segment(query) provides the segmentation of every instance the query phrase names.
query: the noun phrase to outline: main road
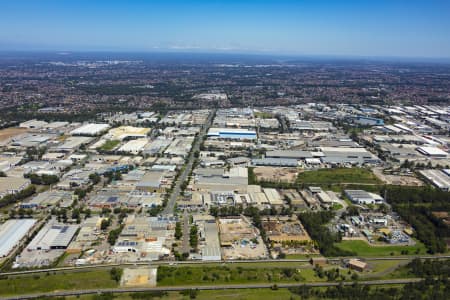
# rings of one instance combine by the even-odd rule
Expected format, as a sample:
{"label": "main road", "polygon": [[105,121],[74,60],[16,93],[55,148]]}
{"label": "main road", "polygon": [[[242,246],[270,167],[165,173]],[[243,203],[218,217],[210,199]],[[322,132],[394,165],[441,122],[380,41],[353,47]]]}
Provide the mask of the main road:
{"label": "main road", "polygon": [[189,154],[187,163],[186,163],[181,175],[178,178],[173,189],[166,206],[162,213],[164,215],[173,215],[174,213],[175,205],[181,191],[181,187],[188,177],[193,167],[193,164],[195,160],[195,154],[199,149],[204,137],[207,133],[208,130],[212,123],[216,110],[212,110],[209,114],[205,123],[202,127],[200,132],[196,138]]}
{"label": "main road", "polygon": [[[64,291],[59,291],[51,292],[20,295],[7,297],[2,299],[32,299],[46,297],[60,297],[107,293],[130,293],[137,292],[160,291],[180,291],[192,289],[201,290],[214,290],[237,289],[253,289],[270,288],[275,285],[279,288],[286,288],[303,286],[316,287],[326,287],[344,285],[353,285],[354,282],[349,281],[347,282],[322,282],[300,283],[275,283],[247,284],[212,285],[176,286],[157,287],[149,288],[117,288],[95,289],[84,290]],[[422,278],[408,278],[404,279],[375,280],[369,281],[356,281],[360,285],[382,285],[405,284],[418,282],[422,280]]]}
{"label": "main road", "polygon": [[[110,269],[114,267],[128,268],[145,267],[174,266],[183,265],[189,266],[190,265],[206,265],[210,266],[215,264],[223,266],[223,265],[244,264],[263,264],[280,262],[281,263],[305,263],[310,262],[310,259],[262,259],[260,260],[235,260],[227,261],[223,260],[213,261],[199,261],[195,260],[191,261],[165,261],[137,262],[106,264],[89,265],[81,266],[60,267],[43,269],[24,270],[7,272],[0,272],[0,276],[18,276],[43,273],[68,272],[77,272],[88,271],[92,269]],[[396,260],[401,261],[410,261],[415,258],[424,259],[450,259],[450,255],[420,255],[406,256],[367,257],[361,257],[368,261],[392,261]],[[355,257],[338,257],[328,258],[328,262],[338,262],[343,259],[358,258],[362,258],[357,256]]]}

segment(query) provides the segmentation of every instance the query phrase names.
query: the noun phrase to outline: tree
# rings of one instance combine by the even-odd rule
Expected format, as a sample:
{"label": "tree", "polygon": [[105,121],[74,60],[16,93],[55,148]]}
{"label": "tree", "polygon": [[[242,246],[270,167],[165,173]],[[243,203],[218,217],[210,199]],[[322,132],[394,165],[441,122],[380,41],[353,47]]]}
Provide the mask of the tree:
{"label": "tree", "polygon": [[110,226],[110,222],[111,223],[109,218],[106,218],[102,220],[101,223],[101,230],[105,230]]}
{"label": "tree", "polygon": [[123,273],[123,269],[114,267],[110,270],[110,273],[111,279],[117,282],[119,282],[121,278]]}
{"label": "tree", "polygon": [[175,233],[175,238],[179,241],[182,236],[182,227],[180,222],[176,222]]}
{"label": "tree", "polygon": [[190,246],[193,248],[197,248],[198,244],[198,229],[197,225],[192,225],[190,231]]}

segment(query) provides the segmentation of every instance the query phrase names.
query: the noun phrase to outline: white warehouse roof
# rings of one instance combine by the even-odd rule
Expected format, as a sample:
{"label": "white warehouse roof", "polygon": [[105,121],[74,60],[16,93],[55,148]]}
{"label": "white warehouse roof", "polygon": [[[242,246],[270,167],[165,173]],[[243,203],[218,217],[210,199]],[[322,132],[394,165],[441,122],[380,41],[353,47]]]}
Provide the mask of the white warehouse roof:
{"label": "white warehouse roof", "polygon": [[430,156],[444,156],[444,157],[448,155],[448,153],[436,147],[429,147],[423,146],[425,147],[418,147],[417,150],[423,154]]}
{"label": "white warehouse roof", "polygon": [[17,220],[9,220],[4,223],[0,228],[0,257],[6,257],[10,252],[16,245],[29,231],[33,227],[36,222],[36,219],[19,219]]}
{"label": "white warehouse roof", "polygon": [[106,124],[98,123],[100,124],[94,123],[88,123],[72,131],[71,130],[71,135],[97,135],[111,127],[107,124]]}

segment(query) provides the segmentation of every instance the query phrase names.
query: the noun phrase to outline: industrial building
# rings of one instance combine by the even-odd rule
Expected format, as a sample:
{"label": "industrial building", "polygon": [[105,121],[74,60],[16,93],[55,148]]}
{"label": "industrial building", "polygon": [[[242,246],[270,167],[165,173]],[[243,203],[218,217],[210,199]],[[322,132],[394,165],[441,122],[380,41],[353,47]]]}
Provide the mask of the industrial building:
{"label": "industrial building", "polygon": [[38,221],[34,219],[10,219],[0,226],[0,258],[6,257],[22,239],[27,235],[30,230],[35,224]]}
{"label": "industrial building", "polygon": [[327,163],[333,165],[340,165],[349,164],[353,165],[374,164],[378,164],[380,161],[380,159],[368,151],[364,148],[340,147],[322,147],[320,148],[324,155],[321,159],[323,163]]}
{"label": "industrial building", "polygon": [[76,233],[79,227],[78,225],[67,225],[58,223],[53,220],[44,226],[30,243],[27,247],[27,251],[40,250],[66,249],[72,240]]}
{"label": "industrial building", "polygon": [[347,264],[348,268],[351,269],[361,272],[363,272],[366,268],[367,270],[368,265],[367,263],[362,261],[358,259],[350,259]]}
{"label": "industrial building", "polygon": [[70,192],[58,190],[52,190],[50,191],[46,191],[35,196],[29,201],[21,203],[20,206],[22,208],[45,208],[55,206],[61,202],[65,201],[71,201],[74,195]]}
{"label": "industrial building", "polygon": [[148,143],[148,139],[146,138],[142,138],[138,139],[129,141],[118,149],[119,152],[124,152],[128,153],[135,154],[135,155],[140,153]]}
{"label": "industrial building", "polygon": [[152,130],[149,128],[140,127],[126,126],[121,126],[119,127],[110,129],[106,135],[104,137],[105,139],[114,140],[129,140],[133,139],[146,138],[148,133]]}
{"label": "industrial building", "polygon": [[372,193],[369,193],[363,190],[344,190],[345,194],[353,203],[362,204],[380,204],[384,201],[382,197]]}
{"label": "industrial building", "polygon": [[247,168],[235,167],[237,168],[233,168],[228,172],[223,169],[219,168],[200,168],[194,171],[195,175],[195,180],[194,185],[196,190],[215,191],[232,191],[245,192],[247,191],[248,179]]}
{"label": "industrial building", "polygon": [[264,166],[283,167],[297,167],[299,162],[295,159],[281,158],[264,158],[262,159],[252,159],[252,165],[257,166]]}
{"label": "industrial building", "polygon": [[312,158],[313,154],[309,151],[293,150],[276,150],[274,151],[267,151],[265,156],[267,157],[265,158],[276,158],[291,159],[302,160],[308,158]]}
{"label": "industrial building", "polygon": [[224,139],[236,139],[241,140],[239,139],[248,140],[252,140],[257,138],[256,132],[253,130],[242,129],[230,128],[210,128],[209,132],[208,133],[208,137],[214,137]]}
{"label": "industrial building", "polygon": [[83,145],[89,144],[92,140],[92,138],[91,137],[79,136],[75,136],[67,138],[61,145],[60,145],[55,148],[56,151],[61,152],[72,152],[78,149],[79,148]]}
{"label": "industrial building", "polygon": [[95,136],[99,135],[109,129],[111,127],[107,124],[104,124],[88,123],[70,132],[71,135],[91,136]]}
{"label": "industrial building", "polygon": [[446,173],[442,171],[434,169],[429,169],[431,170],[420,170],[419,173],[428,181],[440,189],[444,191],[450,191],[450,176]]}
{"label": "industrial building", "polygon": [[417,151],[424,155],[435,158],[446,158],[448,155],[448,153],[436,147],[431,147],[423,146],[417,148]]}
{"label": "industrial building", "polygon": [[31,183],[29,179],[20,178],[12,177],[0,177],[0,198],[1,198],[9,194],[15,194],[21,191],[30,185]]}
{"label": "industrial building", "polygon": [[370,117],[364,116],[358,116],[354,119],[354,123],[364,126],[382,126],[384,125],[384,121],[383,119]]}
{"label": "industrial building", "polygon": [[152,171],[147,171],[143,177],[141,179],[136,185],[136,190],[142,191],[153,192],[160,192],[164,191],[164,176],[165,178],[166,171],[151,170]]}

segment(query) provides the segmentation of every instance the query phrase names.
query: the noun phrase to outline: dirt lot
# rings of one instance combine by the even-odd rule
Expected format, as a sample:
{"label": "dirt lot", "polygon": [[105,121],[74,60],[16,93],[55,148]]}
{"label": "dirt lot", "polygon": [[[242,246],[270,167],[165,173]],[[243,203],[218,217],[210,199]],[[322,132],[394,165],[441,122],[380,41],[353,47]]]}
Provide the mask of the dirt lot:
{"label": "dirt lot", "polygon": [[10,128],[0,129],[0,142],[7,140],[14,136],[24,133],[28,132],[28,129],[24,128],[18,128],[12,127]]}
{"label": "dirt lot", "polygon": [[254,172],[255,176],[256,174],[257,180],[274,181],[279,181],[292,182],[296,180],[298,174],[298,170],[295,168],[272,167],[271,167],[255,167]]}
{"label": "dirt lot", "polygon": [[400,185],[411,186],[423,186],[424,184],[421,180],[417,178],[412,176],[394,175],[384,174],[382,170],[378,168],[374,168],[372,171],[379,179],[388,184]]}
{"label": "dirt lot", "polygon": [[238,219],[232,220],[228,219],[220,219],[219,224],[220,238],[222,246],[222,255],[225,260],[234,259],[258,259],[267,257],[267,250],[261,238],[254,227],[246,219]]}
{"label": "dirt lot", "polygon": [[125,268],[123,275],[121,279],[121,286],[130,287],[142,286],[149,287],[156,287],[156,280],[157,268]]}

